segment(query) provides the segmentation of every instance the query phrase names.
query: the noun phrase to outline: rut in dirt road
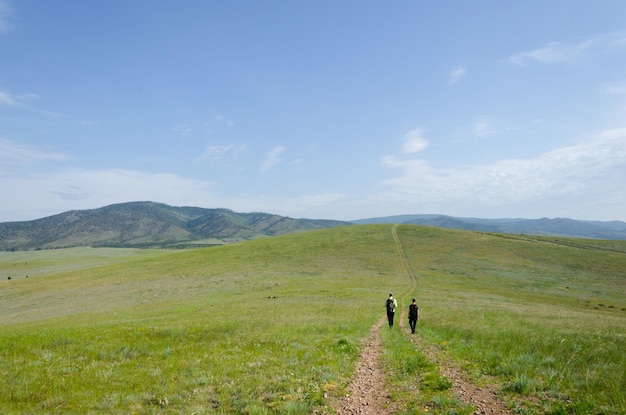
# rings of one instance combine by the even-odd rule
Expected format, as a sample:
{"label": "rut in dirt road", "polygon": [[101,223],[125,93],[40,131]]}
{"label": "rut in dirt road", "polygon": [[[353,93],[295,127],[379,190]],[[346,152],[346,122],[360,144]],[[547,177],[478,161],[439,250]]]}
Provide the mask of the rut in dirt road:
{"label": "rut in dirt road", "polygon": [[[386,319],[385,316],[372,327],[358,362],[346,395],[333,405],[333,409],[340,415],[362,414],[367,415],[392,415],[398,411],[394,405],[386,388],[385,374],[379,364],[381,352],[381,343],[379,335],[379,331]],[[403,263],[403,267],[411,282],[411,285],[406,292],[411,293],[416,289],[416,279],[409,267],[396,232],[396,226],[393,226],[392,232],[395,243],[399,250],[399,256]],[[400,318],[405,317],[402,312]]]}
{"label": "rut in dirt road", "polygon": [[379,335],[379,331],[385,318],[383,318],[373,326],[367,339],[365,347],[355,368],[355,373],[345,396],[341,397],[340,401],[333,407],[338,415],[351,415],[355,414],[372,415],[390,415],[396,412],[385,386],[385,374],[379,364],[379,360],[381,352],[381,344]]}
{"label": "rut in dirt road", "polygon": [[[474,415],[497,414],[506,415],[510,413],[502,401],[497,397],[497,388],[493,385],[486,385],[483,387],[479,387],[474,383],[467,381],[462,371],[435,346],[428,344],[422,339],[411,334],[409,330],[404,323],[405,319],[404,306],[399,324],[402,329],[428,358],[431,362],[435,363],[439,368],[440,373],[452,382],[452,392],[458,397],[460,401],[475,406]],[[393,237],[397,246],[403,267],[407,275],[411,281],[411,287],[407,293],[403,296],[401,304],[405,304],[404,300],[408,295],[416,290],[418,285],[416,276],[411,269],[400,239],[397,234],[397,225],[393,225],[392,230]]]}

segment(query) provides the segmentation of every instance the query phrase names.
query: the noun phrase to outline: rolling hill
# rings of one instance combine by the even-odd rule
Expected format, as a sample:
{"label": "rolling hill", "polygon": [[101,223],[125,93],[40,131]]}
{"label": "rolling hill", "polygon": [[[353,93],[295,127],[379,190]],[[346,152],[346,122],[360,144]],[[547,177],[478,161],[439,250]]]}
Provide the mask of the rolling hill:
{"label": "rolling hill", "polygon": [[471,218],[432,214],[401,215],[357,220],[351,222],[357,224],[412,224],[445,228],[477,231],[501,233],[568,237],[601,239],[626,240],[626,223],[621,221],[586,221],[563,218],[519,219],[489,219]]}
{"label": "rolling hill", "polygon": [[328,220],[297,219],[264,213],[239,213],[226,209],[208,209],[196,207],[176,207],[154,202],[130,202],[111,205],[97,209],[71,211],[33,221],[11,222],[0,223],[0,250],[23,250],[61,248],[82,246],[103,247],[174,247],[214,245],[310,230],[349,225],[347,222]]}

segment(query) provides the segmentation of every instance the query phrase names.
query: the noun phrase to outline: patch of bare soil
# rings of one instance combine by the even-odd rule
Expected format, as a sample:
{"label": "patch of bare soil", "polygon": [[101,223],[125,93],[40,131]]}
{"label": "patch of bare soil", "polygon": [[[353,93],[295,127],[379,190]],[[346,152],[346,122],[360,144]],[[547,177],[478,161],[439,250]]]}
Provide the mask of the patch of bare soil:
{"label": "patch of bare soil", "polygon": [[[379,364],[381,345],[379,334],[384,318],[372,327],[363,351],[356,366],[354,375],[345,395],[331,403],[332,412],[323,411],[314,413],[326,414],[331,413],[341,415],[367,414],[378,415],[390,415],[398,412],[398,408],[392,400],[386,387],[385,374]],[[504,415],[511,414],[497,395],[497,388],[493,385],[479,386],[467,380],[460,369],[435,346],[426,344],[416,335],[412,340],[432,362],[438,366],[441,374],[452,382],[452,391],[462,402],[475,406],[474,415],[500,414]],[[408,329],[403,328],[409,336]]]}
{"label": "patch of bare soil", "polygon": [[381,320],[372,327],[364,348],[357,363],[353,377],[345,395],[331,404],[334,413],[341,415],[363,414],[380,415],[390,415],[397,412],[386,388],[385,374],[379,364],[379,360],[381,352],[381,343],[379,335],[379,331],[385,318]]}

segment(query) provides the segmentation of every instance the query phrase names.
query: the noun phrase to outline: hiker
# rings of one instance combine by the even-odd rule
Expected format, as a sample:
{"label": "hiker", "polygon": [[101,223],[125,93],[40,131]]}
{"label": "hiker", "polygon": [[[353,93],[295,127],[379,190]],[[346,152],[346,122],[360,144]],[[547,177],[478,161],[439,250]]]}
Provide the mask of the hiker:
{"label": "hiker", "polygon": [[396,307],[397,307],[397,302],[391,293],[390,293],[388,298],[386,302],[386,308],[389,326],[391,328],[393,325],[394,316]]}
{"label": "hiker", "polygon": [[411,333],[414,334],[415,332],[416,325],[418,318],[418,307],[415,299],[412,299],[412,304],[410,304],[409,309],[409,324],[411,329]]}

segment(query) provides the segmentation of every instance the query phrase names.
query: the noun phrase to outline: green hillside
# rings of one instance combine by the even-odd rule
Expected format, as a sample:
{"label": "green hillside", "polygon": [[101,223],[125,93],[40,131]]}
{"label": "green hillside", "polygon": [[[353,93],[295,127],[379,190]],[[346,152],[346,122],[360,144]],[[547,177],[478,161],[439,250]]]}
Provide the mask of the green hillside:
{"label": "green hillside", "polygon": [[[362,225],[311,231],[182,252],[150,250],[66,250],[0,253],[0,276],[14,275],[0,280],[0,371],[0,414],[34,413],[295,414],[311,413],[342,393],[369,330],[384,314],[383,304],[388,292],[395,292],[404,309],[413,295],[420,306],[419,338],[439,348],[475,382],[497,384],[506,403],[517,413],[618,414],[626,411],[626,242],[511,236],[406,225]],[[417,348],[402,356],[392,350],[411,344],[401,335],[394,342],[384,341],[394,387],[414,391],[407,394],[398,389],[391,395],[407,413],[464,413],[461,405],[443,404],[446,388],[431,385],[423,374],[410,370]]]}

